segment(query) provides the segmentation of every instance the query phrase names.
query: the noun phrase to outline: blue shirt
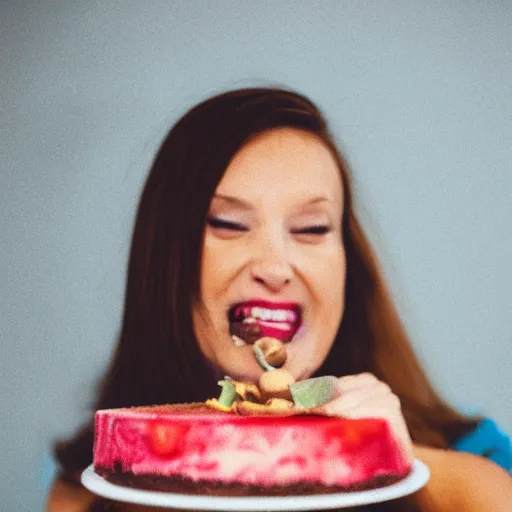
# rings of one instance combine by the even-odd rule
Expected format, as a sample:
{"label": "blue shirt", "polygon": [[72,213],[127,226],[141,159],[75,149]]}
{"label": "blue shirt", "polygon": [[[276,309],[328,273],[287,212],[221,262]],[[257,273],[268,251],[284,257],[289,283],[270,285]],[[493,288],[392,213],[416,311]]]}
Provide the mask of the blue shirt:
{"label": "blue shirt", "polygon": [[490,459],[510,473],[512,473],[512,449],[511,440],[509,436],[500,430],[496,423],[488,418],[484,418],[475,429],[458,440],[452,447],[454,450],[471,453],[477,455]]}

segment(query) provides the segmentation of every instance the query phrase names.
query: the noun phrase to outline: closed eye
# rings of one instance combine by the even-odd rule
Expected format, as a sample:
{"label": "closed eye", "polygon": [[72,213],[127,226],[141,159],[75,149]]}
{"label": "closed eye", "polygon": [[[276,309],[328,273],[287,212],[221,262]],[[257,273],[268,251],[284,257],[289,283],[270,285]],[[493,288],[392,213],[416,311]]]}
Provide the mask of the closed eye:
{"label": "closed eye", "polygon": [[215,217],[209,216],[207,219],[207,224],[211,227],[217,229],[222,229],[236,231],[248,231],[247,227],[241,224],[230,221],[225,220]]}
{"label": "closed eye", "polygon": [[292,230],[293,235],[294,234],[304,234],[319,235],[323,235],[328,233],[333,229],[329,226],[325,225],[318,225],[316,226],[311,226],[304,228],[296,229]]}

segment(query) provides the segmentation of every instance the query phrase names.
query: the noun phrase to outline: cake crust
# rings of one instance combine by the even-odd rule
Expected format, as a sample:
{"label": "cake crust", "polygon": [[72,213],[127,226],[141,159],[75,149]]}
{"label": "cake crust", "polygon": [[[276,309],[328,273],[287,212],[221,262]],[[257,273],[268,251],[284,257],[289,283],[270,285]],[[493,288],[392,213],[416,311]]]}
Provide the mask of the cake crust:
{"label": "cake crust", "polygon": [[367,481],[346,486],[328,486],[317,483],[300,483],[285,485],[261,486],[237,483],[227,483],[202,480],[198,481],[179,476],[164,477],[160,475],[137,475],[117,469],[112,470],[107,468],[97,467],[94,471],[107,481],[117,485],[145,490],[183,494],[228,497],[275,496],[300,496],[339,493],[357,492],[384,487],[395,483],[404,478],[404,476],[392,475],[382,475]]}

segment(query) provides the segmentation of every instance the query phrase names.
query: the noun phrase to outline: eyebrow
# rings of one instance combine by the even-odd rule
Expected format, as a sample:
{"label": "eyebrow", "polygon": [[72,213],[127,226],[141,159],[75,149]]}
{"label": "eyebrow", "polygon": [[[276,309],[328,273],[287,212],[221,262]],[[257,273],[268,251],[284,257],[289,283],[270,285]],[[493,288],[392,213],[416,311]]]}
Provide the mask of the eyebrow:
{"label": "eyebrow", "polygon": [[253,208],[251,204],[243,200],[233,196],[221,194],[215,194],[212,199],[219,199],[224,201],[230,204],[240,207],[244,209],[249,210]]}
{"label": "eyebrow", "polygon": [[[219,199],[247,210],[253,209],[252,205],[248,202],[236,197],[228,195],[222,194],[215,194],[212,199]],[[336,201],[334,201],[325,196],[318,196],[306,201],[302,206],[307,206],[323,202],[336,203]]]}

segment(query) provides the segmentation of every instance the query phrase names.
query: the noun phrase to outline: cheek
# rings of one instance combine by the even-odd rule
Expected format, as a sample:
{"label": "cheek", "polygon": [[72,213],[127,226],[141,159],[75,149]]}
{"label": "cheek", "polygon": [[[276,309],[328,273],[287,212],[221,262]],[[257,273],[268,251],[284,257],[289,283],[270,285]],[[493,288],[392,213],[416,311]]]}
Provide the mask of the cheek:
{"label": "cheek", "polygon": [[319,333],[320,337],[318,348],[318,357],[323,361],[331,349],[342,319],[344,311],[346,272],[345,252],[343,251],[330,260],[329,265],[323,269],[321,278],[317,278],[322,284],[322,289],[317,291],[320,293],[321,301],[320,308],[321,312],[320,317],[322,320]]}
{"label": "cheek", "polygon": [[333,267],[332,272],[332,282],[333,294],[337,305],[342,308],[344,303],[345,292],[346,278],[346,263],[345,252],[346,251],[342,250]]}
{"label": "cheek", "polygon": [[339,308],[343,301],[346,276],[346,263],[344,250],[337,248],[333,248],[332,250],[316,257],[309,262],[309,269],[310,281],[320,297],[328,309],[332,309]]}
{"label": "cheek", "polygon": [[346,268],[345,255],[344,251],[338,251],[333,253],[330,257],[323,260],[321,266],[318,260],[312,283],[315,290],[317,305],[318,318],[321,322],[319,328],[321,331],[321,345],[328,350],[332,343],[337,332],[343,316],[344,309],[346,274]]}
{"label": "cheek", "polygon": [[207,359],[211,359],[213,353],[208,334],[210,330],[210,323],[204,307],[201,305],[195,305],[192,312],[193,320],[193,325],[194,331],[199,347],[203,354]]}
{"label": "cheek", "polygon": [[201,294],[204,305],[209,309],[216,303],[217,299],[227,289],[229,282],[229,277],[233,272],[233,268],[234,264],[230,252],[213,241],[206,237],[202,255],[201,276]]}

